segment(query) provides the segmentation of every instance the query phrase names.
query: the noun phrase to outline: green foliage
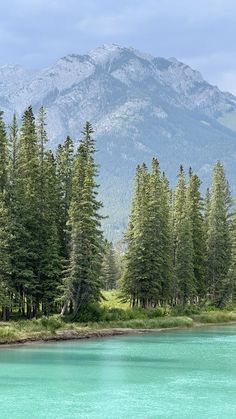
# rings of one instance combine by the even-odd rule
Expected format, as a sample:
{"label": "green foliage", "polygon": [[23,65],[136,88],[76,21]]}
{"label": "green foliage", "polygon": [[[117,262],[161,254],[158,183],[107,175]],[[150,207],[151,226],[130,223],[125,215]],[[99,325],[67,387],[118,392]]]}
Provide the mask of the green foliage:
{"label": "green foliage", "polygon": [[61,319],[56,316],[53,316],[49,317],[43,317],[37,321],[42,327],[49,331],[53,333],[64,326],[64,324]]}
{"label": "green foliage", "polygon": [[212,179],[212,183],[210,193],[210,201],[208,219],[207,223],[208,227],[206,234],[207,239],[206,268],[206,281],[210,297],[219,307],[224,305],[227,294],[225,287],[225,282],[227,278],[230,265],[230,256],[231,252],[229,215],[230,200],[228,184],[226,180],[223,165],[218,161],[213,168]]}
{"label": "green foliage", "polygon": [[101,281],[104,289],[106,290],[113,289],[116,287],[118,278],[119,278],[120,272],[119,267],[117,261],[118,256],[116,254],[112,243],[105,241],[103,258],[102,262],[101,271]]}
{"label": "green foliage", "polygon": [[[189,316],[198,314],[202,306],[208,313],[215,307],[225,308],[236,301],[236,212],[230,213],[231,202],[228,185],[222,164],[218,161],[213,168],[211,188],[207,191],[204,205],[199,191],[201,180],[190,170],[187,180],[181,165],[176,188],[171,191],[165,174],[161,174],[157,159],[153,158],[150,172],[144,163],[137,168],[129,222],[125,237],[125,257],[124,246],[120,250],[121,257],[110,242],[104,241],[101,229],[101,203],[98,199],[98,186],[96,182],[98,168],[95,162],[95,147],[92,124],[87,122],[82,133],[82,138],[74,155],[72,141],[68,136],[63,145],[58,147],[55,159],[52,152],[46,149],[47,140],[45,111],[42,106],[35,121],[31,105],[24,112],[19,130],[14,116],[7,135],[2,113],[0,113],[0,302],[3,321],[15,316],[35,318],[31,325],[33,333],[53,333],[64,324],[60,319],[47,316],[54,313],[66,314],[68,319],[76,318],[81,322],[101,322],[105,323],[128,322],[153,325],[169,314]],[[102,289],[113,290],[110,294]],[[43,315],[43,319],[35,320]]]}
{"label": "green foliage", "polygon": [[172,276],[171,278],[171,250],[170,217],[169,196],[168,183],[165,177],[160,177],[159,166],[157,160],[153,158],[151,173],[149,174],[145,165],[138,166],[136,171],[134,195],[126,238],[128,248],[126,253],[124,274],[121,281],[121,287],[124,298],[131,301],[132,306],[150,307],[156,305],[159,300],[163,301],[168,299],[170,292]]}
{"label": "green foliage", "polygon": [[214,311],[210,313],[204,313],[197,315],[192,316],[192,317],[195,322],[204,323],[224,323],[234,321],[236,321],[236,313],[234,312]]}
{"label": "green foliage", "polygon": [[101,227],[101,216],[99,211],[103,205],[97,199],[97,190],[98,186],[95,181],[97,173],[97,167],[94,162],[94,142],[92,138],[93,130],[91,124],[87,122],[83,131],[83,138],[80,144],[74,159],[72,171],[72,179],[71,200],[69,210],[69,218],[68,223],[70,230],[70,241],[69,264],[66,277],[64,290],[65,296],[65,308],[70,299],[73,303],[73,310],[74,318],[83,306],[100,300],[102,283],[101,280],[101,269],[103,249],[103,241]]}

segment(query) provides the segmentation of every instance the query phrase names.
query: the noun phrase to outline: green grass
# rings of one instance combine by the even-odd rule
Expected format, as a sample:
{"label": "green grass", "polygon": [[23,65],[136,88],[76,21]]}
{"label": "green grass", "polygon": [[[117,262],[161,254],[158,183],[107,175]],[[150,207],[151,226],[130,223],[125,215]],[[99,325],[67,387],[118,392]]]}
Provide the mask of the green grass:
{"label": "green grass", "polygon": [[210,312],[204,312],[200,314],[190,316],[195,321],[193,322],[202,323],[224,323],[234,321],[236,321],[236,312],[218,311],[214,311]]}
{"label": "green grass", "polygon": [[143,329],[160,329],[164,328],[183,327],[192,327],[194,323],[192,319],[187,317],[162,317],[164,318],[142,319],[132,319],[123,321],[121,320],[108,322],[92,323],[88,323],[88,327],[92,329],[107,328],[120,328]]}
{"label": "green grass", "polygon": [[102,294],[104,298],[100,303],[101,307],[110,308],[116,308],[125,309],[129,308],[129,303],[127,302],[122,302],[120,296],[120,294],[118,290],[113,290],[105,291],[106,290],[102,291]]}
{"label": "green grass", "polygon": [[34,338],[43,338],[47,336],[54,335],[56,331],[61,328],[66,328],[64,323],[61,319],[56,316],[49,317],[45,317],[41,319],[35,320],[36,319],[30,320],[24,320],[14,321],[7,323],[0,323],[0,343],[6,341],[11,342],[20,339],[26,339],[31,337]]}
{"label": "green grass", "polygon": [[103,292],[107,300],[99,305],[94,304],[87,307],[79,315],[76,322],[71,322],[69,316],[62,320],[59,316],[42,317],[40,319],[12,321],[3,323],[0,322],[0,343],[10,343],[15,341],[29,339],[33,340],[50,338],[56,335],[59,330],[61,334],[66,331],[74,332],[79,334],[96,331],[103,329],[127,328],[134,329],[165,329],[177,327],[182,328],[189,327],[193,327],[200,324],[206,324],[223,323],[236,321],[236,311],[235,307],[228,307],[228,309],[217,311],[213,306],[206,307],[202,312],[199,307],[191,306],[171,309],[161,308],[143,309],[137,308],[131,310],[127,304],[120,302],[118,293],[115,291]]}

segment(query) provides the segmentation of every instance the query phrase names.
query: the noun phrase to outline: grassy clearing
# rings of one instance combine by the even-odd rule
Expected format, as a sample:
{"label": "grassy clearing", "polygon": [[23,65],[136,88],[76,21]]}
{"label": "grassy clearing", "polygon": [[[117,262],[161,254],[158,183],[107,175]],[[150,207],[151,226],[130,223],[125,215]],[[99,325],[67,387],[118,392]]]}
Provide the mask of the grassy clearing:
{"label": "grassy clearing", "polygon": [[127,302],[122,302],[120,296],[120,294],[118,290],[111,290],[107,291],[103,290],[102,293],[104,299],[101,301],[100,306],[109,309],[117,308],[120,309],[128,309],[129,307],[129,303]]}

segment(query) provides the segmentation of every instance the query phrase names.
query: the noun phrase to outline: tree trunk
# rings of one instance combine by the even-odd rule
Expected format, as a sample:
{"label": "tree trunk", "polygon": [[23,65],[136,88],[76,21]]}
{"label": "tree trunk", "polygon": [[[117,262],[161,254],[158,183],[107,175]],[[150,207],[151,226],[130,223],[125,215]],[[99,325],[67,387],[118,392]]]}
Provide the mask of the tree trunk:
{"label": "tree trunk", "polygon": [[62,318],[64,316],[67,309],[68,301],[65,301],[65,302],[62,308],[60,315]]}

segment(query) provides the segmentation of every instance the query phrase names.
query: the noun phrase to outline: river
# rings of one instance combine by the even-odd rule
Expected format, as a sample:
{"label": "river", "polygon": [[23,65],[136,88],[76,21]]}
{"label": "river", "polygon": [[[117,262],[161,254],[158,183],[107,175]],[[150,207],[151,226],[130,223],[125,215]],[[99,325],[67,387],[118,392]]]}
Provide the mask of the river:
{"label": "river", "polygon": [[226,326],[214,326],[206,328],[174,331],[82,341],[72,341],[4,348],[0,348],[0,419],[29,419],[34,418],[57,419],[92,418],[96,419],[143,418],[189,418],[193,419],[236,418],[236,324]]}

